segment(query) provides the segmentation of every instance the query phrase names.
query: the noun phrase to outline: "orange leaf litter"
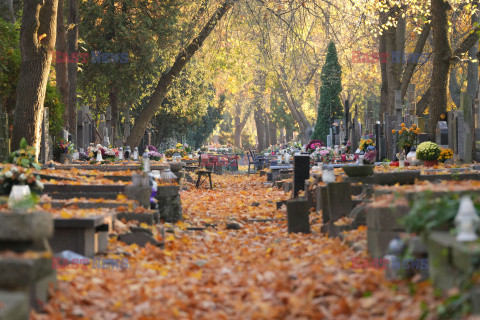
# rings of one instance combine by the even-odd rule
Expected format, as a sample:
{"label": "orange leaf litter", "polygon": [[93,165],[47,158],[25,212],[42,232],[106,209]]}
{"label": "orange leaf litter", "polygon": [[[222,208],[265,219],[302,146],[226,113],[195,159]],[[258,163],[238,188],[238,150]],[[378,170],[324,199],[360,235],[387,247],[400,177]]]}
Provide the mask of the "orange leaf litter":
{"label": "orange leaf litter", "polygon": [[[382,270],[352,270],[351,259],[358,256],[367,257],[365,252],[356,252],[338,239],[329,239],[320,234],[321,216],[311,212],[312,235],[288,234],[285,210],[276,210],[276,201],[287,199],[283,191],[264,186],[265,176],[214,176],[215,190],[189,188],[181,194],[185,220],[172,227],[174,233],[165,233],[165,249],[149,246],[142,248],[111,241],[109,249],[122,255],[108,257],[129,258],[129,268],[124,270],[58,270],[58,288],[45,308],[46,315],[32,313],[31,319],[239,319],[418,319],[422,313],[421,303],[425,302],[432,310],[439,304],[429,283],[419,283],[415,293],[410,293],[406,282],[390,282],[385,279]],[[200,226],[206,223],[217,225],[204,231],[189,231],[184,227],[189,225]],[[241,230],[227,230],[225,225],[233,220],[241,224]],[[275,219],[267,222],[247,222],[246,219]],[[359,234],[365,239],[366,229],[362,228],[351,232]]]}

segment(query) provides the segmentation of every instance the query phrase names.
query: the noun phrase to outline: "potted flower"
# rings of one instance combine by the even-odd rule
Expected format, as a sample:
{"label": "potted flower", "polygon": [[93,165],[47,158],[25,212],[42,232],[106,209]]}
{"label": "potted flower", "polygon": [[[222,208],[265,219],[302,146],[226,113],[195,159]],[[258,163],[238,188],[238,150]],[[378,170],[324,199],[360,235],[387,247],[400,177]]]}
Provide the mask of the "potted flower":
{"label": "potted flower", "polygon": [[65,142],[66,141],[61,140],[58,145],[58,148],[60,152],[59,162],[63,164],[67,164],[71,162],[72,160],[72,156],[75,150],[75,147],[73,143],[69,141]]}
{"label": "potted flower", "polygon": [[441,149],[440,148],[436,143],[428,141],[421,143],[418,147],[416,153],[416,159],[424,161],[424,165],[430,167],[438,164],[438,160],[441,153]]}
{"label": "potted flower", "polygon": [[325,144],[320,140],[311,140],[307,145],[305,150],[311,154],[316,150],[320,148],[325,146]]}
{"label": "potted flower", "polygon": [[323,163],[332,163],[335,157],[333,149],[329,147],[321,147],[319,151],[319,155]]}
{"label": "potted flower", "polygon": [[452,150],[448,148],[441,148],[441,152],[438,160],[443,163],[444,163],[448,160],[453,158],[453,150]]}

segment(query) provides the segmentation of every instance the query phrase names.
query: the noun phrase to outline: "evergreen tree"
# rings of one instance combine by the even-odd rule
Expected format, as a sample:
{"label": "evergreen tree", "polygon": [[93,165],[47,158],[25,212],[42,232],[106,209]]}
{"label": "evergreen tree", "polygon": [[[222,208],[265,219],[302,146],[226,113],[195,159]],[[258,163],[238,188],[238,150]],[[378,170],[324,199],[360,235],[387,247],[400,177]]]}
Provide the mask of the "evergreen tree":
{"label": "evergreen tree", "polygon": [[312,139],[317,139],[326,142],[327,135],[329,134],[329,130],[332,120],[340,118],[343,114],[343,110],[340,98],[340,92],[342,91],[341,78],[341,67],[338,60],[336,48],[334,42],[330,42],[327,49],[327,53],[324,66],[322,67],[321,76],[322,84],[320,90],[320,100],[318,108],[318,115]]}

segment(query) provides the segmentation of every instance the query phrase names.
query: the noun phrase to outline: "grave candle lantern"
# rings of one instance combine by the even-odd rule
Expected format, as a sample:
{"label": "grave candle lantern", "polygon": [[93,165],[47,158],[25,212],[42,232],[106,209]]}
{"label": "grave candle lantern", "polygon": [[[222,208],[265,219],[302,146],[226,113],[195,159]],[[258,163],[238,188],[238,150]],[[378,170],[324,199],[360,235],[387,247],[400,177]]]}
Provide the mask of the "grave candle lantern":
{"label": "grave candle lantern", "polygon": [[119,148],[118,159],[121,161],[125,160],[124,159],[124,154],[123,147],[121,147]]}
{"label": "grave candle lantern", "polygon": [[146,149],[143,154],[143,171],[148,173],[149,171],[150,173],[150,160],[148,154],[148,149]]}
{"label": "grave candle lantern", "polygon": [[470,241],[474,241],[478,238],[475,232],[477,226],[480,220],[476,212],[473,202],[469,196],[465,196],[461,199],[458,212],[455,218],[455,222],[457,227],[458,233],[456,239],[460,242]]}
{"label": "grave candle lantern", "polygon": [[139,147],[135,147],[134,149],[133,156],[133,160],[136,161],[139,159],[138,148]]}
{"label": "grave candle lantern", "polygon": [[30,189],[28,185],[14,185],[11,190],[8,201],[8,206],[11,210],[12,209],[18,204],[27,199],[31,194]]}
{"label": "grave candle lantern", "polygon": [[331,183],[336,181],[334,180],[336,180],[333,166],[327,165],[323,165],[322,168],[322,181],[325,183]]}
{"label": "grave candle lantern", "polygon": [[96,160],[97,162],[101,162],[103,161],[101,149],[99,148],[97,152]]}

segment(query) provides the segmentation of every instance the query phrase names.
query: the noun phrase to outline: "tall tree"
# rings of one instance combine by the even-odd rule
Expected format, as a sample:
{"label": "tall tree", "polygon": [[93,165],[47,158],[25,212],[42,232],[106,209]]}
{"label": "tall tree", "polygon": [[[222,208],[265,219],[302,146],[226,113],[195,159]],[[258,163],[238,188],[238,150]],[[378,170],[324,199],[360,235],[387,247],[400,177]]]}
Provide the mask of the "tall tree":
{"label": "tall tree", "polygon": [[68,120],[69,126],[69,131],[72,135],[72,141],[76,144],[77,126],[77,85],[78,63],[78,59],[73,59],[74,55],[78,55],[78,44],[79,22],[79,0],[69,0],[68,11],[68,23],[69,25],[67,33],[67,38],[68,54],[72,59],[70,63],[68,60],[68,83],[69,87],[68,94],[68,104],[66,108],[69,116]]}
{"label": "tall tree", "polygon": [[26,137],[27,143],[36,147],[38,156],[39,148],[41,140],[41,129],[44,107],[44,102],[53,51],[55,50],[57,14],[58,0],[47,0],[40,2],[36,0],[24,0],[23,7],[23,15],[21,27],[20,45],[22,57],[19,80],[16,91],[16,102],[14,114],[12,145],[13,150],[19,147],[21,138]]}
{"label": "tall tree", "polygon": [[327,49],[327,53],[324,66],[322,68],[321,77],[322,83],[320,91],[320,102],[318,108],[318,112],[317,121],[313,135],[313,138],[325,141],[328,134],[332,119],[339,118],[343,115],[343,108],[340,98],[340,94],[342,90],[342,86],[341,82],[342,78],[342,74],[341,67],[339,63],[335,44],[334,42],[330,42]]}
{"label": "tall tree", "polygon": [[225,0],[217,9],[200,32],[190,43],[186,48],[182,48],[180,52],[177,56],[174,63],[167,71],[163,73],[158,82],[154,91],[151,95],[148,103],[142,110],[140,114],[135,120],[135,124],[126,143],[131,146],[137,146],[140,142],[150,121],[160,107],[174,80],[184,68],[188,62],[201,47],[220,20],[238,0]]}
{"label": "tall tree", "polygon": [[441,120],[440,115],[446,112],[448,100],[447,95],[448,82],[452,55],[452,51],[448,34],[449,26],[448,13],[451,9],[450,3],[444,0],[431,0],[431,8],[433,35],[433,67],[431,85],[431,102],[429,128],[432,141],[435,137],[436,123]]}
{"label": "tall tree", "polygon": [[[56,56],[57,60],[55,65],[56,77],[56,84],[57,88],[61,95],[64,106],[68,106],[69,92],[68,71],[68,58],[65,62],[63,59],[67,52],[67,35],[65,26],[64,11],[64,4],[66,0],[59,0],[58,6],[57,27],[56,51]],[[69,128],[69,122],[68,122],[70,110],[66,107],[65,110],[66,127]]]}
{"label": "tall tree", "polygon": [[13,0],[0,0],[0,18],[2,18],[6,21],[11,23],[15,23],[15,17],[13,7]]}

